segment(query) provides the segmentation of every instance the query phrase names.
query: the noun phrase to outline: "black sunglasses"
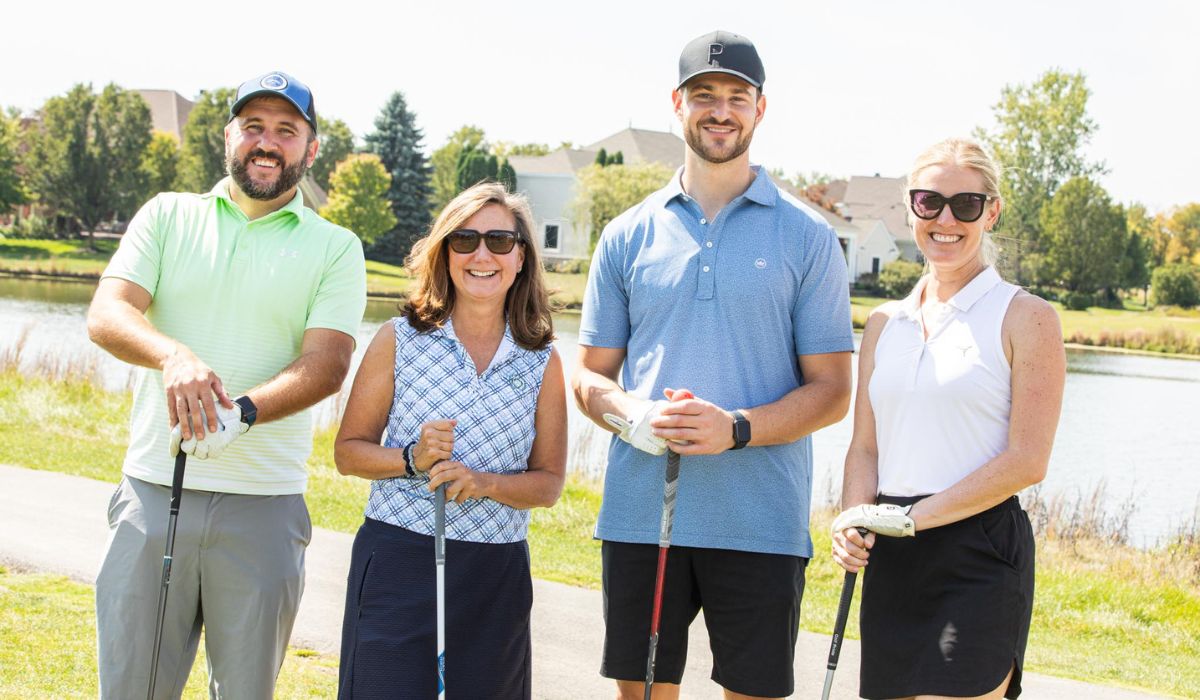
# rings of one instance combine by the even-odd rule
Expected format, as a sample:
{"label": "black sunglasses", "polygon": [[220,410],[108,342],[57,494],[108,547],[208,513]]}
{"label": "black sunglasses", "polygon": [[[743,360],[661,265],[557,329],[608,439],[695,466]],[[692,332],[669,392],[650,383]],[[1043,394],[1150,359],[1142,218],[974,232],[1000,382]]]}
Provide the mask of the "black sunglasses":
{"label": "black sunglasses", "polygon": [[910,189],[909,193],[911,209],[914,215],[923,220],[932,220],[937,218],[948,203],[954,217],[960,222],[967,223],[977,221],[983,214],[986,203],[992,198],[985,194],[968,192],[959,193],[948,198],[936,191],[919,189]]}
{"label": "black sunglasses", "polygon": [[507,230],[490,230],[482,233],[471,229],[459,229],[449,233],[449,247],[455,252],[462,254],[471,254],[477,250],[481,237],[485,242],[487,249],[494,254],[501,255],[511,252],[519,240],[519,236],[515,231]]}

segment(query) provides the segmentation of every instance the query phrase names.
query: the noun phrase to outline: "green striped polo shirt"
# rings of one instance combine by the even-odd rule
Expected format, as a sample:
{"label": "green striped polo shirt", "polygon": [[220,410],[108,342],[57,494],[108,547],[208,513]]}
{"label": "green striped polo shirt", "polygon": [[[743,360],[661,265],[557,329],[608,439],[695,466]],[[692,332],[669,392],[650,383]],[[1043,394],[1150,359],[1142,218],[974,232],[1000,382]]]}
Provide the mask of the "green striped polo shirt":
{"label": "green striped polo shirt", "polygon": [[[311,328],[333,329],[355,337],[365,308],[365,266],[361,243],[353,233],[327,221],[305,207],[299,190],[286,206],[251,222],[228,195],[229,179],[223,180],[206,194],[162,193],[150,201],[136,214],[103,276],[130,280],[148,291],[153,298],[145,316],[159,331],[183,343],[215,371],[232,398],[273,377],[299,356],[304,331]],[[230,445],[219,458],[189,460],[184,488],[242,494],[267,495],[304,493],[307,478],[305,464],[312,445],[312,419],[307,409],[280,420],[258,424]],[[174,461],[168,455],[169,429],[161,370],[136,368],[130,444],[123,467],[125,474],[154,483],[170,485]]]}

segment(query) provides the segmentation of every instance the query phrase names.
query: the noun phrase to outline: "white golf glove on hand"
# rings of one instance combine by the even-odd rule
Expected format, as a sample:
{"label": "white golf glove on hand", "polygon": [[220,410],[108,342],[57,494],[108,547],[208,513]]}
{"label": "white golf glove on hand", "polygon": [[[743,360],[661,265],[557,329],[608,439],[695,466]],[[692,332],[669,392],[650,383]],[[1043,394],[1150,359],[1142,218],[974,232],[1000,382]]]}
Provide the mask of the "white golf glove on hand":
{"label": "white golf glove on hand", "polygon": [[864,528],[881,535],[894,537],[915,536],[915,522],[907,515],[912,506],[902,506],[891,504],[874,505],[870,504],[863,504],[845,510],[835,518],[832,528],[834,533],[857,527]]}
{"label": "white golf glove on hand", "polygon": [[[218,404],[216,408],[218,424],[218,431],[207,433],[203,439],[198,441],[193,437],[178,444],[180,450],[199,459],[216,458],[238,437],[246,432],[250,428],[242,420],[242,411],[241,406],[235,403],[232,409],[227,409]],[[179,427],[177,424],[172,433],[172,445],[174,445]]]}
{"label": "white golf glove on hand", "polygon": [[666,402],[662,401],[653,402],[647,401],[626,419],[609,413],[604,414],[604,420],[610,425],[618,429],[620,438],[634,447],[650,454],[657,456],[663,455],[667,449],[667,441],[652,434],[650,423],[651,419],[659,415]]}

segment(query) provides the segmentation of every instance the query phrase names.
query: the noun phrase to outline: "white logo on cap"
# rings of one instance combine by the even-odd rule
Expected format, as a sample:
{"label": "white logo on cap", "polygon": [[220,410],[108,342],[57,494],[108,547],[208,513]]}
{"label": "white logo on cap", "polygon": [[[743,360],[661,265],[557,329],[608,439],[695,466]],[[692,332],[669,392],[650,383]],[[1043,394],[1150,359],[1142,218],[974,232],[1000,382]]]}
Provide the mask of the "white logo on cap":
{"label": "white logo on cap", "polygon": [[272,73],[262,78],[260,85],[265,88],[273,90],[282,90],[288,86],[287,80],[281,75],[277,73]]}
{"label": "white logo on cap", "polygon": [[713,43],[709,45],[709,63],[720,68],[720,65],[716,57],[723,54],[723,44],[717,43]]}

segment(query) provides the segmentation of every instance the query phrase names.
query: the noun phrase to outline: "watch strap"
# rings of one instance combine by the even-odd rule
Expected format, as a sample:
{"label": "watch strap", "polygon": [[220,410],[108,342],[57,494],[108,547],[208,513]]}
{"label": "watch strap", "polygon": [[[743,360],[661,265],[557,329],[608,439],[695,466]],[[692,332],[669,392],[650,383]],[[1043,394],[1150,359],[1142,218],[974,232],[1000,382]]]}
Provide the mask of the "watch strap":
{"label": "watch strap", "polygon": [[247,428],[253,427],[257,419],[257,408],[248,396],[244,395],[234,399],[234,402],[240,406],[242,415],[241,421],[246,424]]}
{"label": "watch strap", "polygon": [[734,444],[730,449],[736,450],[744,448],[749,442],[751,438],[750,424],[743,413],[737,409],[731,412],[734,420],[732,428]]}
{"label": "watch strap", "polygon": [[409,442],[403,449],[403,454],[405,461],[405,472],[408,477],[412,477],[416,476],[413,453],[416,443],[417,442]]}

